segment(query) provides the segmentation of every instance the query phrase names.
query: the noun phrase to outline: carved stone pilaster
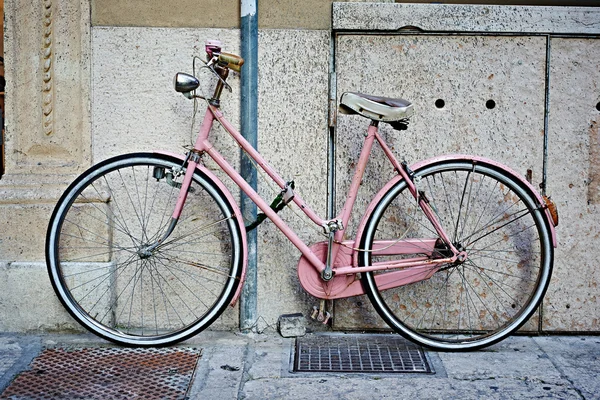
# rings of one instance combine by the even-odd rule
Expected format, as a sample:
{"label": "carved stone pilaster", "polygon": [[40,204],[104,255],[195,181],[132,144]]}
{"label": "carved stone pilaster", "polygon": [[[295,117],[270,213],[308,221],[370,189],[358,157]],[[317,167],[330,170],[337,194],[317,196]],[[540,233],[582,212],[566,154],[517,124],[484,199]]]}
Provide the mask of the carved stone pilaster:
{"label": "carved stone pilaster", "polygon": [[24,0],[5,0],[6,25],[5,29],[6,97],[6,174],[50,174],[54,175],[71,174],[89,165],[90,153],[90,33],[89,0],[43,0],[39,2]]}
{"label": "carved stone pilaster", "polygon": [[91,143],[90,108],[90,25],[89,0],[5,0],[5,63],[6,89],[5,174],[0,180],[0,259],[8,261],[42,261],[44,234],[51,210],[61,192],[74,177],[90,165]]}
{"label": "carved stone pilaster", "polygon": [[43,5],[43,28],[42,45],[43,77],[42,96],[43,128],[45,135],[52,135],[54,126],[53,121],[54,92],[53,75],[54,71],[53,52],[53,5],[51,0],[44,0]]}

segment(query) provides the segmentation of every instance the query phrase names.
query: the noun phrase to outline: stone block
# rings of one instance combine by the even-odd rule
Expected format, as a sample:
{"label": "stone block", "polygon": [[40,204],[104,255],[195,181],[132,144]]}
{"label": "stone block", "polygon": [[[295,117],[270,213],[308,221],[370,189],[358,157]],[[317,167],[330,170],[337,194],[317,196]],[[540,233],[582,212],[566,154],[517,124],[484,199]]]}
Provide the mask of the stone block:
{"label": "stone block", "polygon": [[37,262],[16,262],[12,263],[0,263],[0,285],[3,289],[0,298],[0,332],[56,332],[75,331],[80,332],[85,331],[77,322],[73,320],[57,298],[49,280],[45,263]]}
{"label": "stone block", "polygon": [[4,261],[18,260],[23,261],[38,261],[44,259],[44,255],[45,235],[54,204],[43,203],[39,204],[0,204],[0,231],[2,234],[0,237],[0,259]]}
{"label": "stone block", "polygon": [[6,23],[5,28],[6,92],[11,94],[6,97],[5,144],[6,174],[21,172],[29,174],[36,173],[52,175],[80,170],[89,165],[90,149],[90,132],[89,107],[90,93],[89,2],[74,0],[59,2],[34,3],[20,0],[8,0],[5,4]]}
{"label": "stone block", "polygon": [[496,5],[429,4],[406,4],[382,3],[372,4],[357,2],[333,2],[333,29],[395,31],[405,27],[417,27],[425,31],[460,32],[496,32],[537,33],[576,33],[595,34],[600,33],[600,10],[590,7],[568,7],[528,6],[511,7]]}
{"label": "stone block", "polygon": [[302,313],[297,313],[295,314],[291,314],[281,315],[278,320],[278,330],[281,336],[286,338],[304,336],[306,333],[306,321]]}
{"label": "stone block", "polygon": [[[545,82],[545,39],[537,37],[444,36],[398,35],[391,36],[350,35],[338,36],[336,51],[337,95],[350,91],[384,96],[405,98],[413,103],[416,111],[407,131],[395,131],[385,123],[380,126],[380,132],[399,160],[405,159],[409,164],[438,155],[455,153],[480,155],[504,163],[523,175],[530,169],[533,173],[533,181],[536,186],[542,179],[543,161]],[[359,133],[366,131],[369,122],[362,117],[338,115],[336,158],[337,210],[342,208],[361,148]],[[352,237],[367,205],[378,190],[396,174],[379,147],[375,146],[364,176],[347,234]],[[361,328],[386,327],[366,301],[354,299],[336,301],[335,309],[336,317],[335,326]],[[537,330],[536,320],[532,319],[527,330]],[[494,101],[494,107],[488,104],[489,99]]]}
{"label": "stone block", "polygon": [[[258,149],[264,157],[286,179],[295,181],[296,191],[318,215],[326,219],[327,173],[327,145],[328,135],[327,120],[329,35],[326,31],[276,30],[260,30],[259,35],[259,60]],[[276,321],[281,313],[308,312],[316,302],[312,296],[306,294],[300,286],[295,268],[301,254],[269,220],[258,228],[258,313],[268,321]],[[306,244],[323,241],[322,229],[306,218],[295,204],[282,210],[279,214]],[[259,194],[269,202],[278,194],[278,190],[259,173]],[[272,300],[276,299],[286,299],[285,303]]]}

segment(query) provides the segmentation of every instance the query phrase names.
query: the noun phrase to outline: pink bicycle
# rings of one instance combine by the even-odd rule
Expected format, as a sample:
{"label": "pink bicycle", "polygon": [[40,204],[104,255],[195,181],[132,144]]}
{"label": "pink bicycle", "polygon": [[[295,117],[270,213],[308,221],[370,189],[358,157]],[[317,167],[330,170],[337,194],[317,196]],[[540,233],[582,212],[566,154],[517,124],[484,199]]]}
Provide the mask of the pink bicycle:
{"label": "pink bicycle", "polygon": [[[230,305],[236,304],[244,280],[247,256],[245,223],[235,200],[223,183],[203,164],[203,157],[210,157],[303,254],[298,265],[298,278],[307,292],[320,299],[335,299],[367,293],[375,309],[393,330],[422,345],[439,350],[473,350],[496,343],[519,328],[532,316],[544,295],[551,276],[557,216],[553,202],[539,195],[530,183],[505,166],[484,158],[466,155],[441,156],[409,166],[397,160],[378,132],[378,123],[388,123],[398,130],[405,130],[413,107],[408,101],[346,92],[340,98],[340,111],[364,116],[371,121],[343,209],[336,219],[321,219],[294,190],[293,182],[284,181],[225,118],[218,104],[230,70],[240,71],[243,60],[238,56],[223,52],[216,41],[206,45],[207,67],[219,78],[211,98],[196,95],[199,82],[194,75],[176,74],[175,89],[190,98],[204,98],[208,104],[195,146],[185,155],[162,152],[125,154],[103,161],[87,170],[69,186],[57,204],[50,221],[46,240],[46,256],[50,279],[61,302],[77,321],[99,336],[124,345],[149,346],[170,344],[187,338],[208,327]],[[252,160],[276,183],[282,191],[273,204],[267,204],[209,142],[208,137],[215,120],[234,138]],[[375,141],[381,148],[397,174],[375,195],[358,226],[356,239],[343,239],[363,174]],[[326,234],[328,240],[310,246],[302,242],[276,212],[292,202]]]}

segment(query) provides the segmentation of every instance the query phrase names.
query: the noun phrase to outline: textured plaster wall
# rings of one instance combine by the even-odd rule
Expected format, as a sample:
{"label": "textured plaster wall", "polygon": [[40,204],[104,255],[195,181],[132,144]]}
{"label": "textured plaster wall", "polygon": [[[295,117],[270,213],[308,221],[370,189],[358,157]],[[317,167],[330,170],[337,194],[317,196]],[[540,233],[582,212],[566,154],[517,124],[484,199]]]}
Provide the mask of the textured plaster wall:
{"label": "textured plaster wall", "polygon": [[[92,48],[94,56],[92,66],[92,108],[93,158],[94,162],[125,152],[160,149],[182,153],[196,133],[191,131],[193,103],[172,89],[172,78],[177,71],[192,72],[192,55],[204,56],[204,43],[206,39],[218,38],[225,43],[225,50],[239,53],[239,31],[219,29],[96,27],[92,29]],[[329,37],[328,31],[261,30],[259,34],[259,150],[286,180],[295,179],[297,190],[318,213],[325,217],[326,192],[327,116]],[[258,296],[258,329],[263,329],[283,313],[306,312],[317,302],[304,294],[297,281],[295,268],[300,254],[269,221],[259,227],[258,248]],[[234,93],[223,92],[222,109],[234,126],[239,126],[239,76],[233,74],[229,79]],[[239,164],[239,150],[224,130],[216,125],[211,134],[215,147],[234,165]],[[306,242],[320,240],[315,231],[287,208],[281,214]],[[215,326],[233,328],[238,324],[237,308],[228,310]],[[259,192],[269,203],[277,194],[259,173]],[[206,93],[215,85],[212,75],[205,71],[200,74]],[[237,197],[239,193],[225,175],[219,174]],[[201,107],[197,120],[201,121],[203,111]],[[207,160],[209,166],[215,166]]]}

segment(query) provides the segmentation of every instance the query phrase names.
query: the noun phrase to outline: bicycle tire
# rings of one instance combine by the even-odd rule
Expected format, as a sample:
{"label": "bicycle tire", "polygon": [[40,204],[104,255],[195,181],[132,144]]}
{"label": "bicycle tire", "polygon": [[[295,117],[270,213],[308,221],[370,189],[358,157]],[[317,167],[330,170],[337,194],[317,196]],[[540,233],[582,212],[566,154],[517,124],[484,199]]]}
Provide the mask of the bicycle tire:
{"label": "bicycle tire", "polygon": [[195,173],[182,213],[171,235],[150,251],[149,245],[156,242],[167,230],[183,178],[182,160],[152,153],[134,153],[111,158],[92,167],[76,179],[67,189],[58,202],[50,219],[46,241],[46,257],[49,276],[56,294],[70,314],[84,327],[101,337],[125,346],[162,346],[178,342],[196,334],[214,322],[230,303],[241,280],[243,256],[242,231],[231,205],[215,183],[198,169]]}
{"label": "bicycle tire", "polygon": [[[455,246],[466,251],[468,255],[466,262],[443,266],[428,279],[390,289],[379,290],[374,272],[361,274],[362,283],[375,309],[391,328],[412,341],[429,348],[444,351],[463,351],[476,350],[498,342],[520,328],[532,315],[542,300],[550,280],[553,261],[553,249],[550,232],[542,210],[530,188],[510,173],[496,166],[478,161],[457,159],[443,161],[415,170],[415,177],[419,190],[423,190],[430,205]],[[374,240],[399,238],[403,233],[408,238],[438,238],[437,234],[422,212],[414,212],[417,206],[403,179],[386,192],[368,217],[360,242],[362,251],[359,255],[359,265],[370,265],[374,262],[388,260],[390,256],[380,257],[370,252]],[[428,255],[435,258],[449,256],[441,247]]]}

